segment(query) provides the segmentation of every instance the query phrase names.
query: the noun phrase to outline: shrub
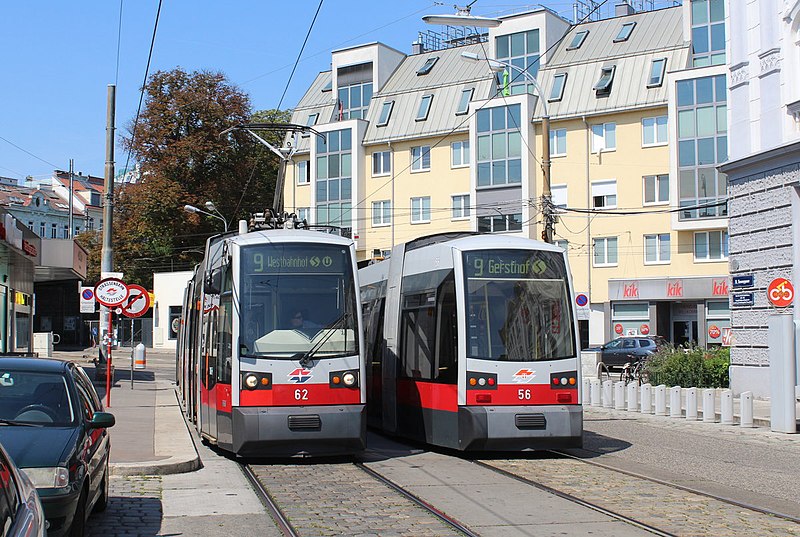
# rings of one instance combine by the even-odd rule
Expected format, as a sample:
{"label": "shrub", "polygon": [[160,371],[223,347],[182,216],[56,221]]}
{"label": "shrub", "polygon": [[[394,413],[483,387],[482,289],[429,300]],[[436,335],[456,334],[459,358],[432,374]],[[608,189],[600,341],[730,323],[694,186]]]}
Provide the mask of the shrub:
{"label": "shrub", "polygon": [[725,388],[729,387],[729,369],[730,357],[729,348],[721,347],[706,349],[698,347],[679,348],[667,347],[662,349],[648,359],[645,369],[650,383],[654,385],[664,384],[668,386]]}

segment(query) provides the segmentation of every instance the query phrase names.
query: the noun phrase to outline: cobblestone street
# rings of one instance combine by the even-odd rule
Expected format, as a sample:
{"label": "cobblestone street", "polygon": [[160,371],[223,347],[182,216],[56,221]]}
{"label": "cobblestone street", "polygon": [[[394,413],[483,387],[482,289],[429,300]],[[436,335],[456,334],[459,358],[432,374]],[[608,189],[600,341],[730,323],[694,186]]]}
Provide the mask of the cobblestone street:
{"label": "cobblestone street", "polygon": [[92,514],[87,527],[87,537],[116,536],[150,536],[161,535],[160,530],[163,518],[162,497],[162,476],[112,476],[110,483],[110,502],[105,512]]}

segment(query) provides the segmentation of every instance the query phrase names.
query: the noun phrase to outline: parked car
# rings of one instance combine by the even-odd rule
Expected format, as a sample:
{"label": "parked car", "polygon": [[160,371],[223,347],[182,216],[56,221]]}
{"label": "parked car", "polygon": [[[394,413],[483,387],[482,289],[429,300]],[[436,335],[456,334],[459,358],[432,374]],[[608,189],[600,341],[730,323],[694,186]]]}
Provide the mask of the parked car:
{"label": "parked car", "polygon": [[0,537],[43,537],[45,533],[45,518],[42,506],[35,488],[25,474],[17,469],[13,461],[0,445]]}
{"label": "parked car", "polygon": [[608,342],[601,347],[601,361],[607,366],[615,368],[621,367],[628,363],[653,354],[659,349],[667,344],[666,338],[660,336],[624,336]]}
{"label": "parked car", "polygon": [[82,368],[71,362],[49,359],[0,357],[0,440],[16,464],[34,484],[41,500],[48,525],[47,534],[52,537],[66,535],[82,537],[87,516],[94,510],[104,510],[108,500],[110,439],[107,429],[115,424],[114,415],[103,412],[102,404],[90,380]]}

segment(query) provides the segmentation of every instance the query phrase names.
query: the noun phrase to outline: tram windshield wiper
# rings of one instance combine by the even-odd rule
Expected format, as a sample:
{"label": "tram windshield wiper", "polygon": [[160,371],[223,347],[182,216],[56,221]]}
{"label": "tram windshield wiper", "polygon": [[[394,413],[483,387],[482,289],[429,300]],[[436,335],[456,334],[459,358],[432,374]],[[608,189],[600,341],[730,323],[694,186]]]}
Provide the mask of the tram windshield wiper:
{"label": "tram windshield wiper", "polygon": [[314,356],[324,344],[334,333],[336,329],[345,326],[345,321],[349,318],[349,313],[345,312],[338,318],[321,329],[327,331],[326,335],[321,340],[305,353],[298,353],[291,358],[295,359],[299,359],[299,362],[302,367],[308,367],[312,362]]}

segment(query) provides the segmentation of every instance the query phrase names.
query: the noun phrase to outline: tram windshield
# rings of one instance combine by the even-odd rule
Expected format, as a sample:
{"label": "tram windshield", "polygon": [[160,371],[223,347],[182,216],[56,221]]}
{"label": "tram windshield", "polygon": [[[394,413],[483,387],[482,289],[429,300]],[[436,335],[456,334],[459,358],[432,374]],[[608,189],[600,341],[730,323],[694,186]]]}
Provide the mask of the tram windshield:
{"label": "tram windshield", "polygon": [[273,243],[241,248],[242,275],[240,289],[240,353],[244,356],[288,359],[311,352],[315,358],[327,358],[352,355],[358,352],[357,329],[358,325],[354,276],[349,248],[335,245]]}
{"label": "tram windshield", "polygon": [[575,339],[566,268],[562,254],[546,251],[494,250],[490,251],[472,251],[463,253],[466,293],[467,357],[487,360],[528,362],[575,357]]}

